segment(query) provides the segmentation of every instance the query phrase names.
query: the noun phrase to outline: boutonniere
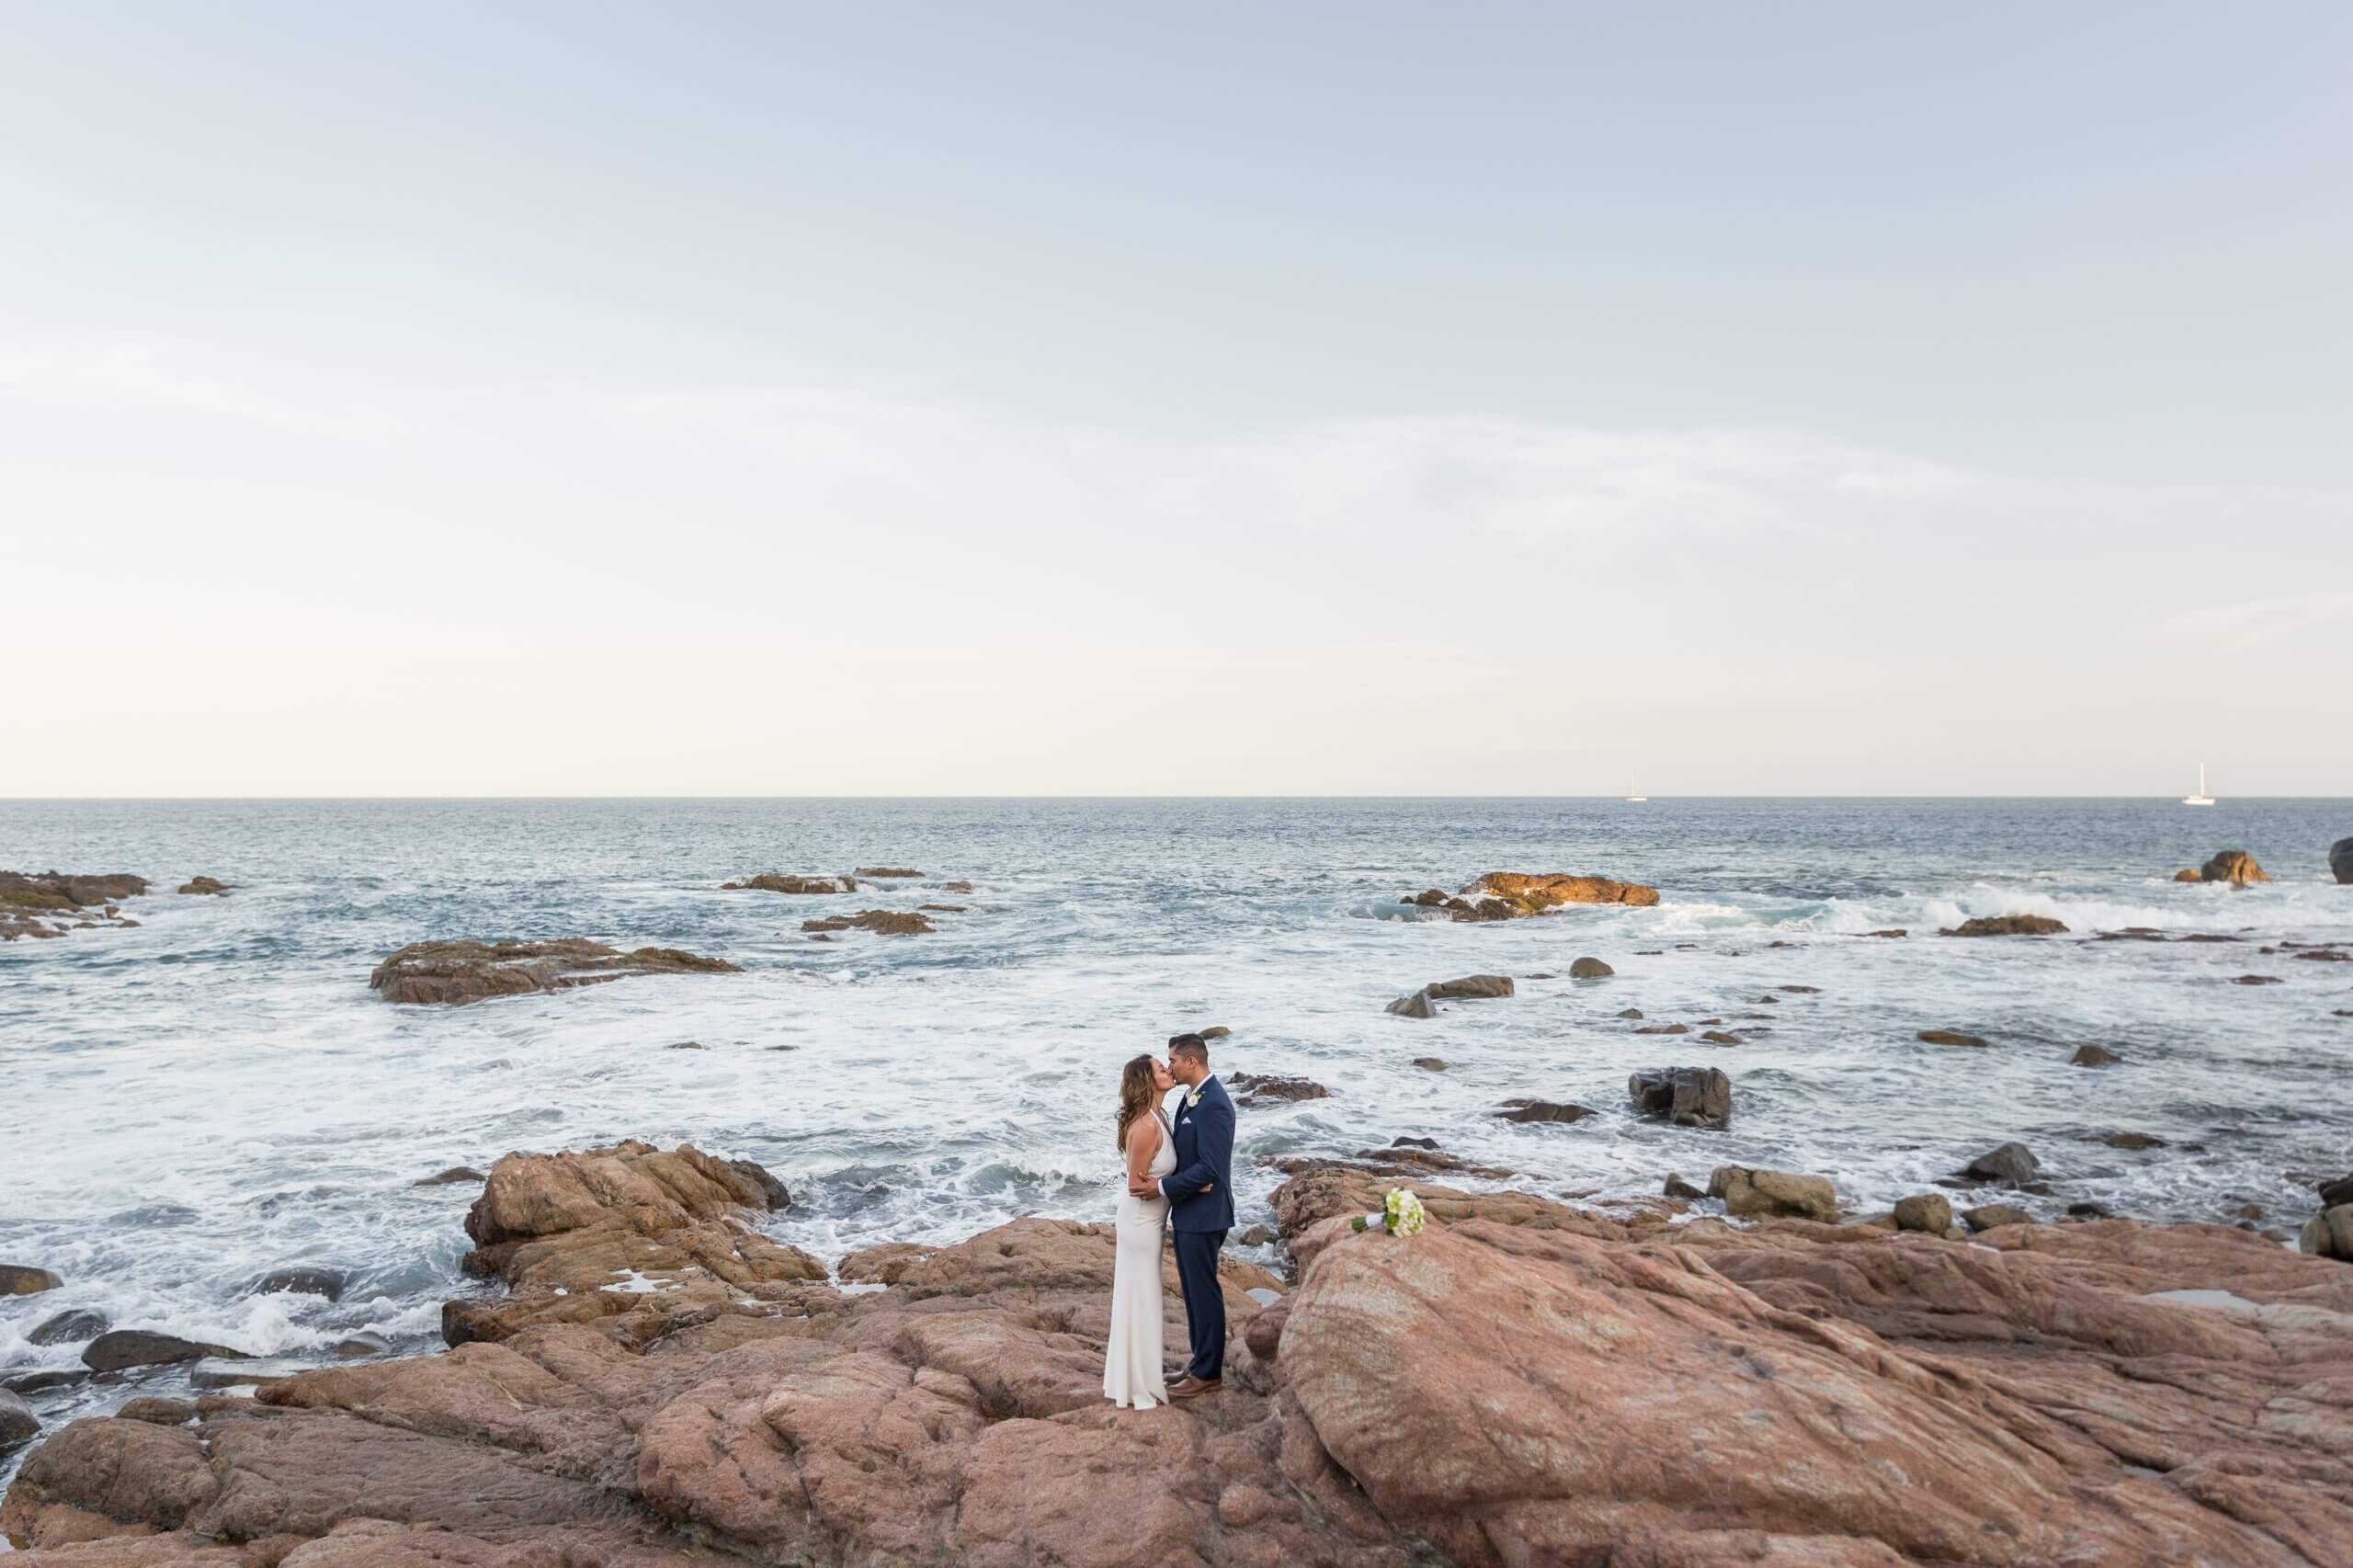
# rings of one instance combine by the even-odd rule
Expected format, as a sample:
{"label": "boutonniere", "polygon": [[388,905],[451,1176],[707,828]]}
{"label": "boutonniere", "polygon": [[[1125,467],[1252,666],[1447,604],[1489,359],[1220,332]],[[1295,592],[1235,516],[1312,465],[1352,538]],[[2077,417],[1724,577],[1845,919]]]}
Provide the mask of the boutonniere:
{"label": "boutonniere", "polygon": [[1198,1108],[1201,1098],[1200,1091],[1197,1088],[1189,1092],[1185,1102],[1186,1106],[1188,1109]]}

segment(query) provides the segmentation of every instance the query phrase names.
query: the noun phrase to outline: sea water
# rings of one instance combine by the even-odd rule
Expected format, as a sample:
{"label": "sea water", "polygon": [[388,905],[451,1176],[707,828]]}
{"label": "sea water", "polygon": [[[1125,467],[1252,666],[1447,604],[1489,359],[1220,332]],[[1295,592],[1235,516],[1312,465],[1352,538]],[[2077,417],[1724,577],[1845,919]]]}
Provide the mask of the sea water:
{"label": "sea water", "polygon": [[[1222,1024],[1214,1067],[1313,1078],[1330,1097],[1242,1109],[1234,1180],[1242,1227],[1267,1221],[1266,1156],[1347,1153],[1421,1136],[1546,1195],[1633,1196],[1737,1162],[1827,1175],[1852,1207],[1882,1207],[2012,1138],[2034,1148],[2052,1192],[2023,1200],[2048,1219],[2084,1200],[2138,1217],[2231,1221],[2246,1203],[2290,1231],[2314,1207],[2312,1181],[2353,1168],[2353,966],[2259,953],[2265,945],[2353,939],[2353,892],[2329,879],[2325,846],[2353,831],[2353,802],[2065,801],[1660,800],[1615,801],[721,801],[0,802],[0,868],[142,874],[156,885],[124,909],[142,925],[0,945],[0,1258],[63,1274],[62,1290],[0,1301],[0,1376],[77,1365],[81,1346],[32,1346],[25,1335],[66,1309],[270,1356],[315,1357],[363,1328],[412,1350],[438,1344],[438,1303],[465,1290],[463,1216],[479,1187],[415,1186],[441,1168],[636,1137],[759,1160],[793,1192],[773,1232],[825,1259],[881,1240],[953,1241],[1022,1213],[1108,1220],[1120,1185],[1112,1124],[1120,1065],[1180,1030]],[[389,1006],[367,987],[375,962],[412,940],[575,936],[725,956],[744,973],[646,978],[451,1009]],[[1589,871],[1660,887],[1657,908],[1586,908],[1507,924],[1452,924],[1400,904],[1401,895],[1499,869]],[[1630,1071],[1686,1063],[1726,1070],[1737,1106],[1728,1132],[1640,1121],[1624,1096]],[[975,891],[888,883],[844,898],[719,891],[722,881],[765,870],[824,872],[904,864]],[[808,940],[804,917],[929,902],[965,905],[928,936]],[[1383,1006],[1426,983],[1477,971],[1516,976],[1519,994],[1407,1020]],[[174,1385],[161,1372],[34,1395],[47,1426]],[[2171,880],[2224,846],[2251,850],[2276,880],[2242,890]],[[1969,915],[2052,915],[2073,934],[2050,939],[1938,937]],[[298,1264],[347,1272],[343,1300],[251,1293],[260,1274]],[[1574,1125],[1506,1123],[1494,1112],[1518,1096],[1581,1102],[1600,1114]],[[2096,940],[2093,933],[2131,926],[2238,936],[2231,944]],[[172,892],[199,872],[237,884],[225,899]],[[1919,1043],[1928,1028],[1984,1036],[1982,1051]],[[2082,1043],[2120,1052],[2121,1066],[2070,1067]],[[1625,1007],[1692,1033],[1637,1036]],[[1604,982],[1565,978],[1586,954],[1616,968]],[[2122,1130],[2165,1140],[2136,1153],[2097,1141]],[[1708,1017],[1745,1043],[1702,1044]]]}

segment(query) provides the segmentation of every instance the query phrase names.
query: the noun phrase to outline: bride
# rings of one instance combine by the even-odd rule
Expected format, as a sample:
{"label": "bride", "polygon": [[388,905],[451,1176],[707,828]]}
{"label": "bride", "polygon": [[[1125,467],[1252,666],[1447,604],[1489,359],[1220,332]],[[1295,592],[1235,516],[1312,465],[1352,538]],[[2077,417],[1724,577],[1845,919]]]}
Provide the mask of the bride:
{"label": "bride", "polygon": [[[1163,1197],[1142,1198],[1128,1190],[1120,1199],[1116,1222],[1117,1246],[1109,1334],[1103,1382],[1105,1397],[1123,1408],[1147,1409],[1168,1401],[1164,1370],[1164,1294],[1162,1257],[1169,1205]],[[1127,1187],[1152,1187],[1176,1168],[1173,1132],[1159,1108],[1161,1097],[1176,1084],[1166,1066],[1147,1053],[1131,1060],[1122,1070],[1117,1121],[1119,1146],[1125,1158]]]}

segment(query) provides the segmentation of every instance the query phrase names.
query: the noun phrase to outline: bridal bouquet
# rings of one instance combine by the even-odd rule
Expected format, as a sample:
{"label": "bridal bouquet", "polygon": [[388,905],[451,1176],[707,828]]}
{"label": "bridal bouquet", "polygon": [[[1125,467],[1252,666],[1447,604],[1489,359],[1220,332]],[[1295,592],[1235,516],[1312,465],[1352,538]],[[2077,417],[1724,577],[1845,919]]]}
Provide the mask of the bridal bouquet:
{"label": "bridal bouquet", "polygon": [[1419,1233],[1427,1221],[1424,1207],[1415,1195],[1405,1189],[1391,1189],[1386,1196],[1383,1210],[1379,1213],[1355,1217],[1352,1221],[1353,1232],[1360,1233],[1378,1228],[1390,1234],[1409,1237]]}

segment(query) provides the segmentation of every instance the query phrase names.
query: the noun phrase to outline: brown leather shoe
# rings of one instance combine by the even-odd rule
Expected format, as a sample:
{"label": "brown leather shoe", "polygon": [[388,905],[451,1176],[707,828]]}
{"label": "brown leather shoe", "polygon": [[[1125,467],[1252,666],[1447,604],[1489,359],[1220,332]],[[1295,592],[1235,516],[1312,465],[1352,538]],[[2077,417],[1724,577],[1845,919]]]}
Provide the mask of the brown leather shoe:
{"label": "brown leather shoe", "polygon": [[1167,1396],[1171,1401],[1185,1400],[1217,1392],[1222,1388],[1222,1381],[1200,1381],[1188,1375],[1167,1390]]}

